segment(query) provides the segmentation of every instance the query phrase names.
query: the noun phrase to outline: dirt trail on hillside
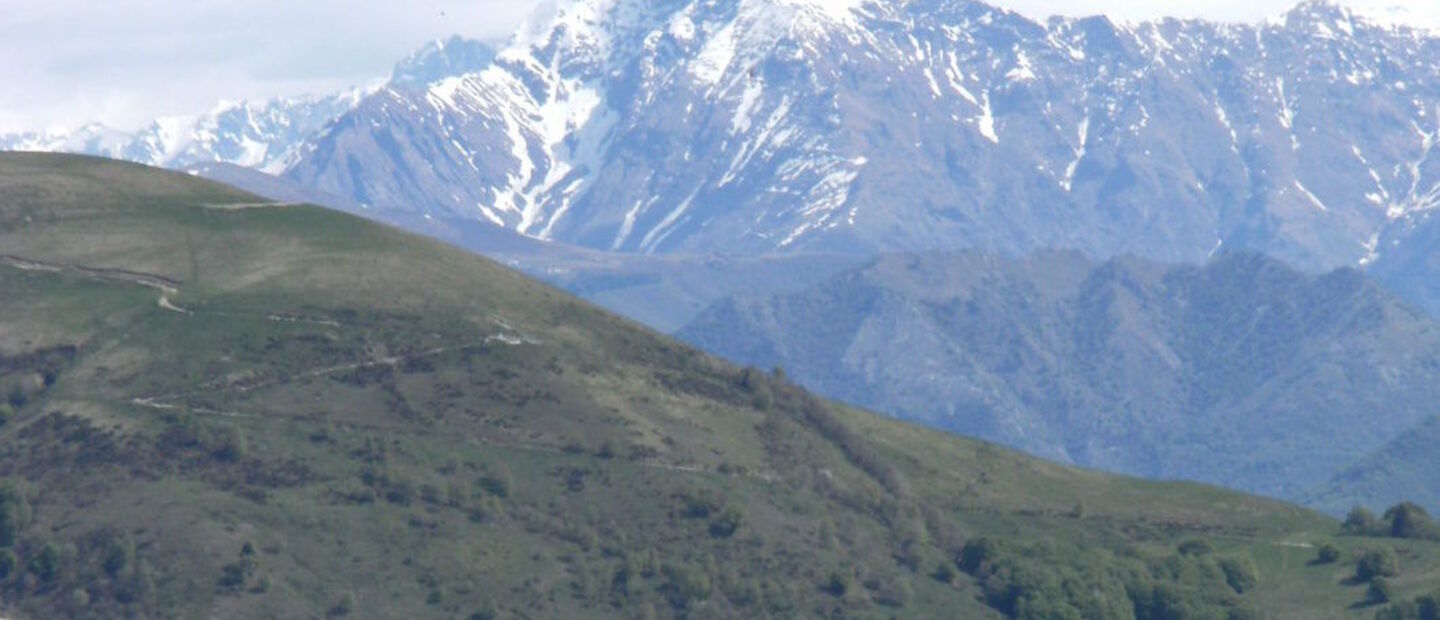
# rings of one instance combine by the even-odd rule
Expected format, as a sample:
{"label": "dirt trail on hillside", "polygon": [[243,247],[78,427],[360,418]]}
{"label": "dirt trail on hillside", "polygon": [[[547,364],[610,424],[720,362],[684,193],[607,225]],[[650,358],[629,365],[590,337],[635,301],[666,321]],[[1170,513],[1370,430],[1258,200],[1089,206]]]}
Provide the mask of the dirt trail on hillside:
{"label": "dirt trail on hillside", "polygon": [[160,292],[157,306],[168,311],[190,315],[191,311],[177,306],[171,301],[171,297],[179,294],[179,282],[159,275],[114,268],[100,268],[81,265],[48,263],[11,255],[0,255],[0,263],[26,271],[38,271],[54,273],[72,271],[92,278],[117,281],[148,287]]}
{"label": "dirt trail on hillside", "polygon": [[254,203],[203,203],[198,206],[206,209],[231,211],[236,210],[267,208],[279,208],[300,206],[304,203],[274,202],[256,202]]}

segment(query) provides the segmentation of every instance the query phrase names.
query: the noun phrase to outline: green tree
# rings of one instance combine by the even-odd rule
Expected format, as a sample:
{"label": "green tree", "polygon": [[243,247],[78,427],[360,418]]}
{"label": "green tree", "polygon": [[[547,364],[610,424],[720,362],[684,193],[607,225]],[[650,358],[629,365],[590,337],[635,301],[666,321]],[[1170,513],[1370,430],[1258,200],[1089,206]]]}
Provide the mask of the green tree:
{"label": "green tree", "polygon": [[1316,564],[1332,564],[1338,562],[1342,555],[1341,549],[1333,543],[1324,543],[1317,549]]}
{"label": "green tree", "polygon": [[0,485],[0,548],[10,548],[17,544],[20,532],[29,522],[31,514],[31,509],[20,484],[13,481],[2,481]]}
{"label": "green tree", "polygon": [[29,399],[28,395],[21,385],[16,384],[12,387],[8,396],[5,402],[15,410],[21,410],[28,403]]}
{"label": "green tree", "polygon": [[1243,594],[1253,589],[1259,583],[1259,570],[1253,559],[1247,555],[1242,556],[1228,556],[1219,559],[1218,564],[1225,577],[1226,583],[1238,594]]}
{"label": "green tree", "polygon": [[903,608],[909,604],[913,596],[913,591],[908,581],[894,574],[886,576],[880,580],[874,594],[875,601],[881,605],[894,608]]}
{"label": "green tree", "polygon": [[960,552],[957,565],[965,573],[973,575],[986,563],[995,559],[1002,553],[999,544],[989,538],[979,538],[967,542]]}
{"label": "green tree", "polygon": [[128,536],[114,536],[106,543],[102,565],[103,571],[112,576],[118,575],[133,563],[135,555],[135,546]]}
{"label": "green tree", "polygon": [[1392,537],[1404,539],[1433,539],[1438,538],[1436,525],[1427,510],[1413,503],[1405,502],[1388,509],[1384,516],[1385,522],[1389,524],[1389,533]]}
{"label": "green tree", "polygon": [[1362,506],[1355,506],[1348,514],[1342,526],[1343,532],[1350,535],[1359,536],[1370,536],[1378,534],[1382,528],[1379,519],[1372,511]]}
{"label": "green tree", "polygon": [[354,612],[357,604],[355,595],[349,591],[345,591],[339,595],[329,611],[330,617],[340,617],[347,616]]}
{"label": "green tree", "polygon": [[1432,594],[1419,597],[1416,601],[1417,610],[1420,620],[1440,620],[1440,594]]}
{"label": "green tree", "polygon": [[1209,542],[1201,539],[1192,539],[1183,542],[1178,548],[1179,553],[1184,556],[1205,556],[1213,553],[1213,547]]}
{"label": "green tree", "polygon": [[0,582],[4,582],[15,573],[19,565],[19,559],[13,550],[8,549],[0,550]]}
{"label": "green tree", "polygon": [[1394,586],[1387,578],[1381,577],[1377,577],[1370,582],[1367,594],[1367,600],[1372,604],[1383,604],[1391,602],[1394,598]]}
{"label": "green tree", "polygon": [[732,505],[728,505],[721,512],[710,524],[709,529],[710,534],[718,538],[728,538],[734,535],[743,522],[743,513],[736,507]]}
{"label": "green tree", "polygon": [[497,462],[493,467],[488,467],[486,472],[479,481],[481,488],[493,495],[502,499],[508,497],[513,489],[513,479],[510,471],[505,464]]}
{"label": "green tree", "polygon": [[1362,554],[1357,563],[1355,574],[1358,579],[1366,582],[1371,581],[1378,577],[1393,577],[1399,575],[1399,563],[1398,556],[1392,547],[1383,546],[1378,548],[1367,550]]}
{"label": "green tree", "polygon": [[709,598],[712,588],[712,583],[709,575],[692,567],[681,565],[667,565],[664,569],[666,580],[664,587],[672,605],[677,609],[687,609],[700,602]]}
{"label": "green tree", "polygon": [[852,586],[853,578],[849,572],[840,570],[836,570],[830,572],[822,586],[823,590],[835,596],[844,596]]}
{"label": "green tree", "polygon": [[27,566],[28,572],[44,583],[50,583],[58,576],[61,566],[61,555],[59,549],[54,544],[46,543],[38,554],[31,559]]}
{"label": "green tree", "polygon": [[952,562],[948,561],[941,561],[936,568],[932,575],[935,580],[944,583],[949,584],[953,582],[957,575],[955,568]]}
{"label": "green tree", "polygon": [[237,427],[225,426],[218,431],[214,441],[213,455],[218,459],[225,462],[237,462],[244,459],[248,453],[248,442],[243,430]]}

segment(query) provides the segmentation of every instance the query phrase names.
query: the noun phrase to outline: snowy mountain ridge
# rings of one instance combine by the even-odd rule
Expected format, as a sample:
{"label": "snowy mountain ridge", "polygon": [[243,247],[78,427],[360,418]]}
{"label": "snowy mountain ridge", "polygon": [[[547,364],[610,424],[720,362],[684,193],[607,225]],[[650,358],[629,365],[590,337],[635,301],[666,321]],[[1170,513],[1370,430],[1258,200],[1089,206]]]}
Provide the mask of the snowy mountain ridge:
{"label": "snowy mountain ridge", "polygon": [[484,219],[536,237],[628,252],[908,251],[966,246],[1020,253],[1043,247],[1075,247],[1095,256],[1136,253],[1166,260],[1198,261],[1228,246],[1266,251],[1309,269],[1362,264],[1384,253],[1379,243],[1395,223],[1440,205],[1440,162],[1429,157],[1440,125],[1440,41],[1417,28],[1382,26],[1332,2],[1306,2],[1275,24],[1245,25],[1173,20],[1121,25],[1104,18],[1033,20],[968,0],[733,0],[729,2],[574,0],[539,9],[488,70],[436,83],[425,94],[390,94],[355,109],[286,174],[297,181],[368,203],[463,219]]}
{"label": "snowy mountain ridge", "polygon": [[75,152],[128,160],[161,167],[176,168],[203,162],[225,162],[275,173],[281,172],[295,162],[306,139],[316,134],[327,123],[350,109],[370,92],[370,88],[356,88],[340,94],[316,97],[278,98],[261,102],[224,102],[206,114],[159,118],[133,134],[90,123],[76,130],[0,136],[0,150],[52,151]]}

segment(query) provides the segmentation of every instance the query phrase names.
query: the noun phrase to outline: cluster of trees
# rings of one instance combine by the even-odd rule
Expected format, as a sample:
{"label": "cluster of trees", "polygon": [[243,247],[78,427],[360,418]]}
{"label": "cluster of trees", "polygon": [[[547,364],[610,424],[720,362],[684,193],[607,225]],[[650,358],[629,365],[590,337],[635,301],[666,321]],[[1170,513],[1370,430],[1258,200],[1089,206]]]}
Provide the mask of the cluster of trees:
{"label": "cluster of trees", "polygon": [[709,520],[708,530],[711,536],[718,538],[729,538],[735,534],[744,522],[744,513],[738,506],[729,503],[718,494],[709,491],[680,492],[676,496],[680,503],[678,514],[685,519]]}
{"label": "cluster of trees", "polygon": [[1345,534],[1356,536],[1387,537],[1416,540],[1433,540],[1440,541],[1440,528],[1425,509],[1413,503],[1403,502],[1392,507],[1379,517],[1365,507],[1357,507],[1351,510],[1341,528]]}
{"label": "cluster of trees", "polygon": [[73,616],[87,614],[98,616],[144,615],[154,596],[156,572],[146,560],[137,557],[136,544],[127,535],[103,532],[70,543],[56,543],[25,533],[32,520],[32,510],[25,484],[12,480],[0,481],[0,587],[14,597],[37,596],[53,599],[55,608]]}
{"label": "cluster of trees", "polygon": [[[1368,584],[1367,603],[1380,604],[1391,602],[1394,597],[1394,588],[1390,580],[1400,574],[1399,556],[1393,548],[1386,545],[1363,549],[1355,559],[1354,583]],[[1342,559],[1343,553],[1339,547],[1332,543],[1325,543],[1318,548],[1315,564],[1335,564]]]}
{"label": "cluster of trees", "polygon": [[[406,507],[419,503],[428,506],[443,506],[465,512],[472,521],[481,522],[493,520],[504,512],[503,502],[511,495],[515,484],[511,472],[503,462],[497,461],[486,465],[472,464],[463,465],[455,458],[435,471],[440,477],[400,465],[398,459],[392,458],[392,441],[374,437],[365,437],[360,447],[350,453],[362,464],[359,477],[360,487],[348,489],[342,496],[349,502],[362,505],[383,502]],[[471,474],[469,470],[478,470],[478,476]]]}
{"label": "cluster of trees", "polygon": [[1120,554],[1046,544],[1024,546],[983,538],[967,542],[956,561],[958,568],[978,580],[988,604],[1015,619],[1077,619],[1167,620],[1177,618],[1252,618],[1253,612],[1240,604],[1239,595],[1256,587],[1260,574],[1253,560],[1243,555],[1215,555],[1207,543],[1188,543],[1171,556],[1160,558],[1146,557],[1138,553]]}

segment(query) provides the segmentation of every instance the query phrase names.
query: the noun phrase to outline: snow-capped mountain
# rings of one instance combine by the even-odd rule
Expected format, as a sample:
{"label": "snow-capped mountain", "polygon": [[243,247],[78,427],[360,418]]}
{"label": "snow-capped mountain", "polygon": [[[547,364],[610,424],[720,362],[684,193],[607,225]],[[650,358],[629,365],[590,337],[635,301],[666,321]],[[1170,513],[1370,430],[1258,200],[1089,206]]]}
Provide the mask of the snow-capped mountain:
{"label": "snow-capped mountain", "polygon": [[[220,162],[278,174],[295,163],[308,142],[318,137],[325,127],[380,89],[381,85],[358,87],[330,95],[289,98],[284,97],[258,102],[222,103],[206,114],[157,119],[136,132],[123,132],[93,122],[73,131],[26,133],[0,136],[0,150],[57,151],[91,154],[177,169],[199,164]],[[492,62],[493,50],[482,42],[455,37],[431,43],[398,63],[387,83],[399,87],[423,90],[430,81],[480,70]]]}
{"label": "snow-capped mountain", "polygon": [[495,49],[482,41],[467,39],[457,35],[446,39],[433,41],[397,63],[390,77],[389,85],[423,88],[434,82],[482,70],[492,63],[496,53]]}
{"label": "snow-capped mountain", "polygon": [[1379,241],[1393,223],[1440,205],[1440,159],[1430,157],[1440,125],[1440,40],[1421,30],[1377,24],[1329,2],[1306,2],[1274,24],[1240,25],[1188,20],[1119,25],[1104,18],[1033,20],[982,3],[966,0],[572,0],[540,10],[485,72],[436,82],[422,93],[389,89],[347,113],[287,174],[293,179],[370,204],[416,210],[439,217],[481,218],[538,237],[631,252],[873,251],[973,247],[1010,251],[1069,246],[1100,257],[1129,252],[1166,260],[1200,260],[1223,248],[1261,249],[1309,269],[1368,263],[1385,254]]}
{"label": "snow-capped mountain", "polygon": [[367,90],[358,88],[344,93],[321,97],[279,98],[262,102],[223,103],[208,113],[196,116],[160,118],[134,133],[126,133],[97,124],[89,124],[73,132],[50,132],[0,136],[0,150],[58,151],[90,154],[128,160],[161,167],[178,168],[202,162],[223,162],[274,172],[282,171],[295,162],[300,147],[328,123],[351,109],[366,94]]}

